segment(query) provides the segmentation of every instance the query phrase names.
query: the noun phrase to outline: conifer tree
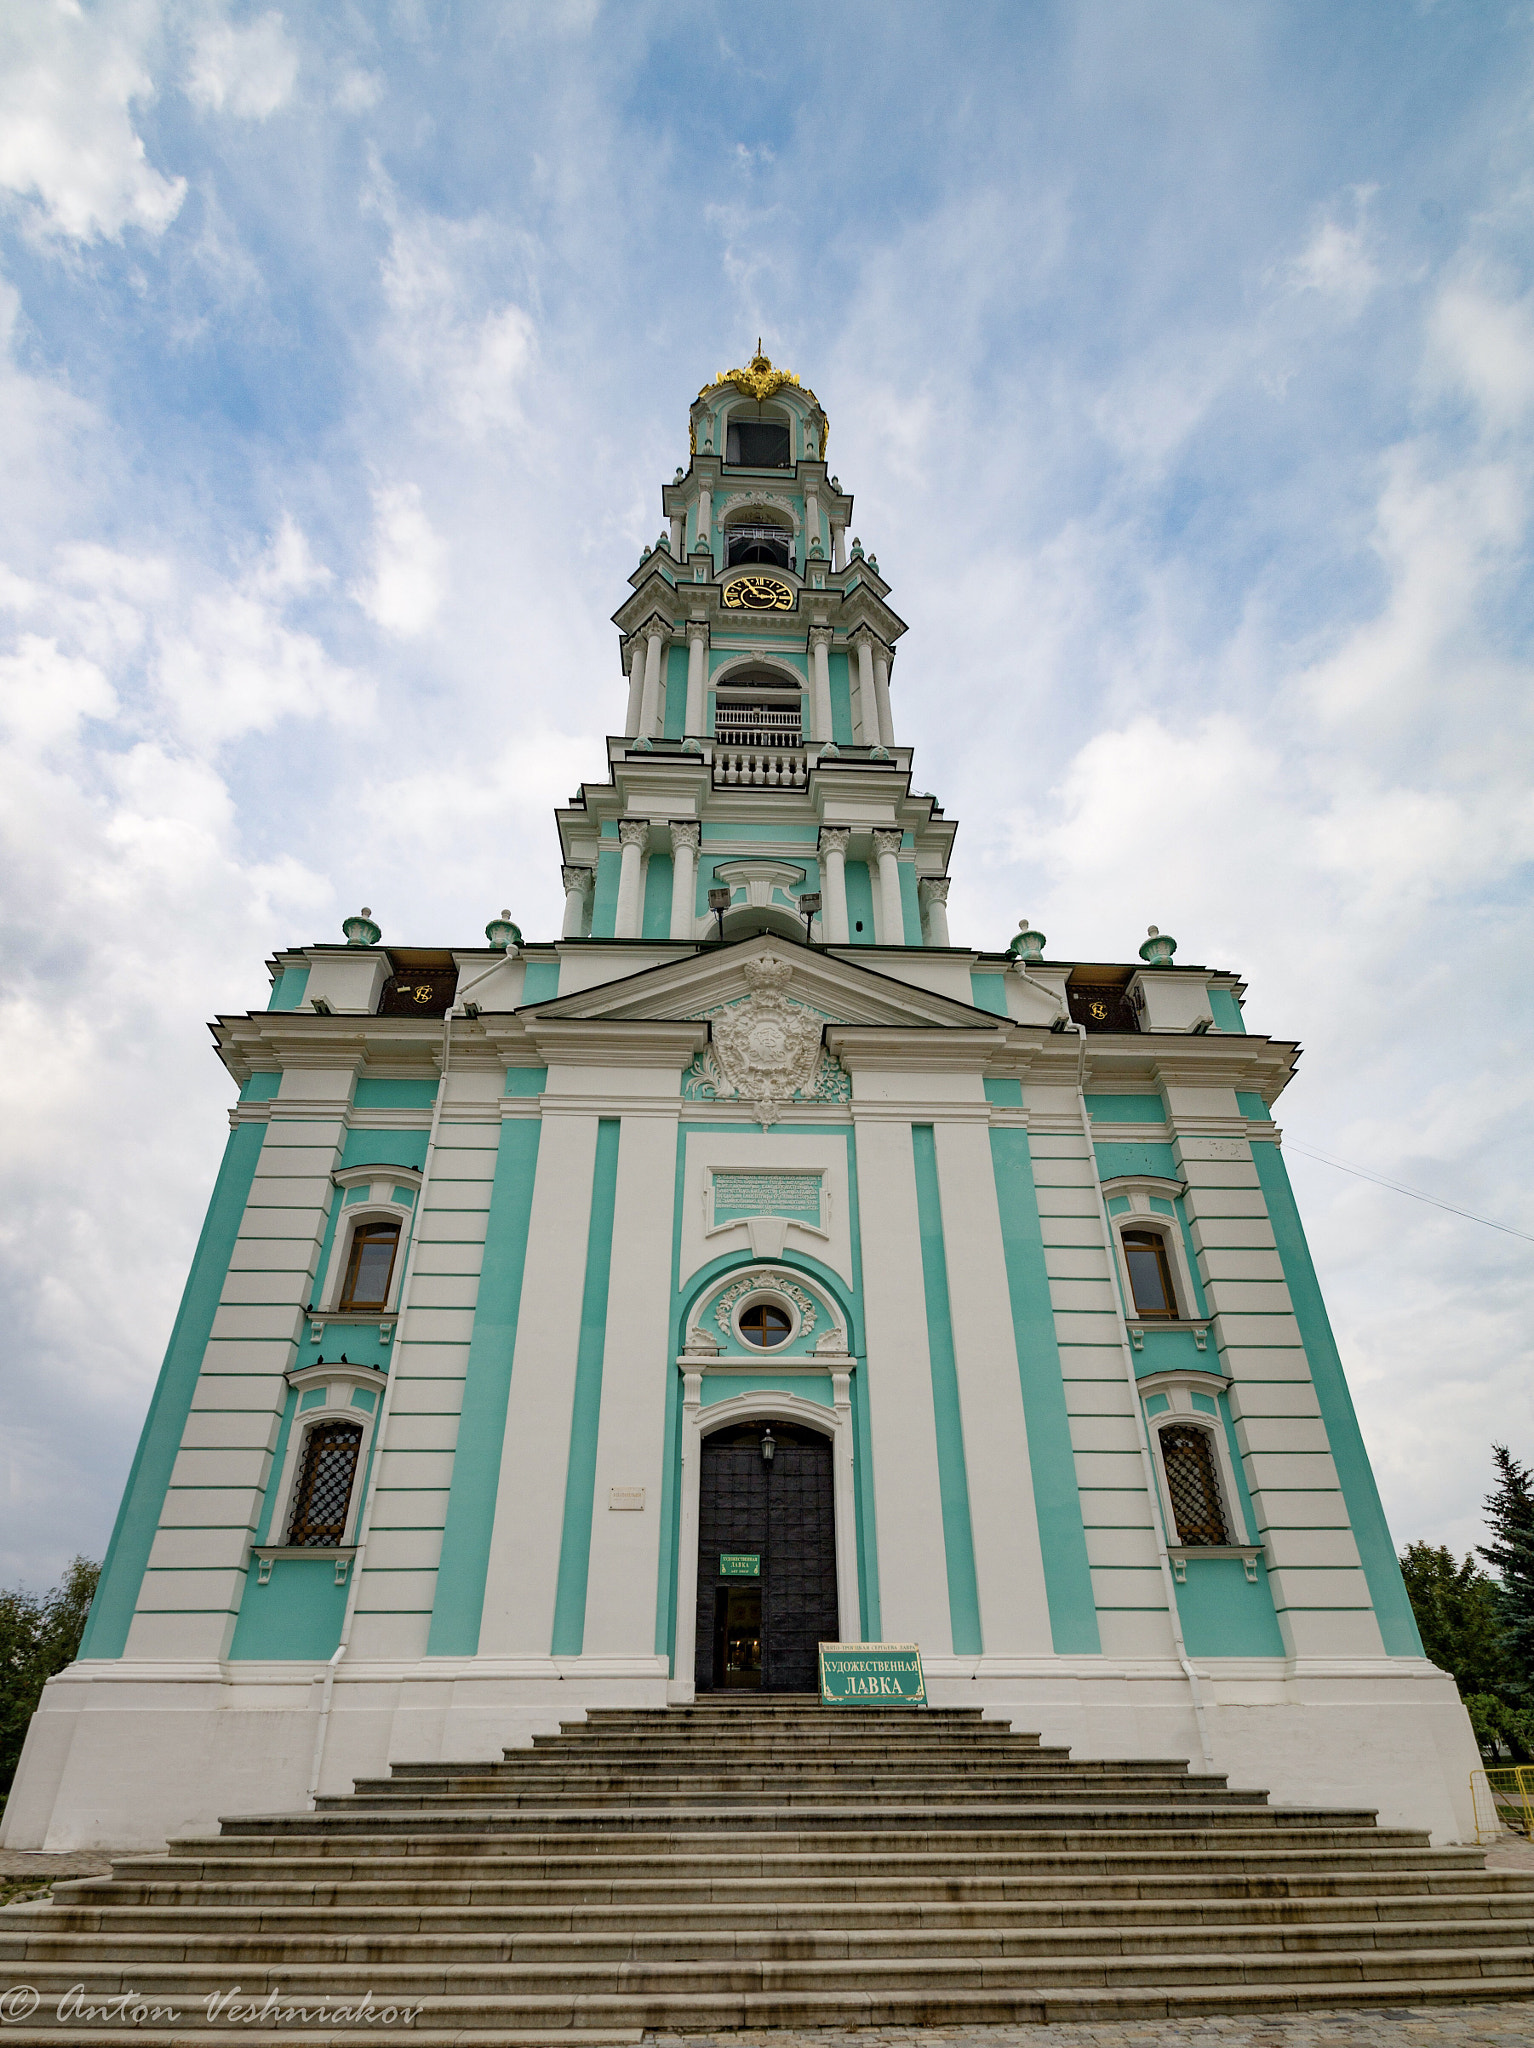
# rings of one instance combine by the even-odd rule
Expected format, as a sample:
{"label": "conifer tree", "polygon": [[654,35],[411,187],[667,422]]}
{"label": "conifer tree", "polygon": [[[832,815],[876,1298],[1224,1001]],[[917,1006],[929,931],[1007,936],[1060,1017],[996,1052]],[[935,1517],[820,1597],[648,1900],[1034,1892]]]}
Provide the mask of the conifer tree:
{"label": "conifer tree", "polygon": [[1487,1497],[1484,1510],[1495,1540],[1479,1549],[1479,1555],[1497,1571],[1501,1587],[1501,1610],[1509,1672],[1501,1690],[1521,1703],[1534,1702],[1534,1474],[1513,1457],[1507,1445],[1492,1445],[1497,1474],[1497,1488]]}

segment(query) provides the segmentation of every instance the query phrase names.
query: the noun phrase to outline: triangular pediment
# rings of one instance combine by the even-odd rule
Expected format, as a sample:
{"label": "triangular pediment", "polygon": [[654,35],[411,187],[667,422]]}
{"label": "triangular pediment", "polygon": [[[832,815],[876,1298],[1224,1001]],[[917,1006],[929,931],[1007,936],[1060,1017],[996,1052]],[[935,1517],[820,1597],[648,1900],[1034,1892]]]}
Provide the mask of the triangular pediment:
{"label": "triangular pediment", "polygon": [[747,966],[770,958],[788,971],[779,983],[786,998],[821,1013],[829,1023],[930,1030],[996,1028],[1001,1020],[970,1005],[766,932],[735,943],[683,958],[533,1006],[540,1019],[600,1022],[676,1022],[707,1017],[753,993]]}

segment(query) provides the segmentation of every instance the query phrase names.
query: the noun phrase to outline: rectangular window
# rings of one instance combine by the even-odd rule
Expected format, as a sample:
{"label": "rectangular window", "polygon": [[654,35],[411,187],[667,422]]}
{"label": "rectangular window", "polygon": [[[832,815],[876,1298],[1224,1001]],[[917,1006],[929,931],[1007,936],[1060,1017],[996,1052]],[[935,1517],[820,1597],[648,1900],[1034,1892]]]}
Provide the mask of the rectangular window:
{"label": "rectangular window", "polygon": [[337,1548],[343,1541],[362,1436],[361,1425],[340,1422],[317,1425],[310,1433],[305,1448],[288,1538],[290,1547]]}
{"label": "rectangular window", "polygon": [[786,424],[775,421],[732,420],[727,427],[726,462],[730,465],[761,468],[786,468],[790,466],[789,430]]}
{"label": "rectangular window", "polygon": [[360,1225],[353,1236],[340,1305],[341,1311],[381,1309],[386,1307],[394,1262],[398,1247],[400,1227],[395,1221]]}
{"label": "rectangular window", "polygon": [[1222,1546],[1229,1543],[1208,1432],[1192,1425],[1173,1424],[1162,1429],[1159,1437],[1164,1470],[1176,1526],[1177,1542],[1183,1546]]}
{"label": "rectangular window", "polygon": [[1124,1231],[1122,1240],[1129,1275],[1135,1316],[1142,1318],[1176,1318],[1178,1311],[1165,1244],[1159,1231]]}

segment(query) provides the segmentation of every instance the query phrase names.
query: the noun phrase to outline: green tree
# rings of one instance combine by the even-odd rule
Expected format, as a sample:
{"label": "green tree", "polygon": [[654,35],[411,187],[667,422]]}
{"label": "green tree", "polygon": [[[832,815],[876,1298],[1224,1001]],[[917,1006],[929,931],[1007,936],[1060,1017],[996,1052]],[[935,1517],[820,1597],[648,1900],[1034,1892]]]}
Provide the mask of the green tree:
{"label": "green tree", "polygon": [[1485,1502],[1486,1518],[1493,1533],[1493,1543],[1479,1548],[1479,1555],[1495,1568],[1499,1579],[1502,1618],[1506,1637],[1506,1675],[1496,1690],[1519,1706],[1534,1706],[1534,1474],[1513,1458],[1507,1445],[1492,1445],[1498,1483]]}
{"label": "green tree", "polygon": [[26,1731],[47,1679],[64,1668],[75,1658],[100,1571],[100,1566],[77,1555],[68,1568],[60,1585],[41,1597],[19,1589],[0,1592],[0,1798],[7,1794],[13,1781]]}
{"label": "green tree", "polygon": [[1463,1695],[1502,1695],[1507,1671],[1507,1652],[1500,1587],[1470,1554],[1458,1565],[1449,1549],[1420,1542],[1410,1544],[1399,1560],[1427,1658],[1455,1678]]}

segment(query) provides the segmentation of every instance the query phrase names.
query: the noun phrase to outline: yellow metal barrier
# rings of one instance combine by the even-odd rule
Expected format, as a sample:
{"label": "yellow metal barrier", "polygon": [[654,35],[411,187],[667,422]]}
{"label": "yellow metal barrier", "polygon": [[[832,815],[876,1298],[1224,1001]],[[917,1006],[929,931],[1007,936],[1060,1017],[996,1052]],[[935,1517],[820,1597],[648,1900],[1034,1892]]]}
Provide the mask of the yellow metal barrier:
{"label": "yellow metal barrier", "polygon": [[1470,1781],[1478,1842],[1484,1844],[1494,1841],[1508,1828],[1534,1840],[1534,1764],[1472,1771]]}

